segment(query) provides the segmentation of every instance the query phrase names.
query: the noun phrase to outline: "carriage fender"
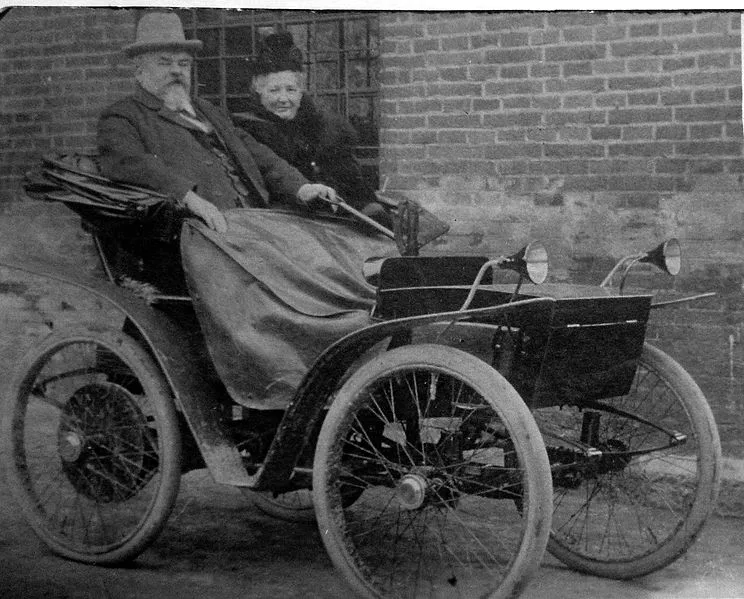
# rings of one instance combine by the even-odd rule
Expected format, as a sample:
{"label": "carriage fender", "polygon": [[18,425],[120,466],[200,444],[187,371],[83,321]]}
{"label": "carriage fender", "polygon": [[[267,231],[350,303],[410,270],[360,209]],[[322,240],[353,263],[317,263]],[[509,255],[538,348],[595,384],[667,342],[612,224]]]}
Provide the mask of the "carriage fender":
{"label": "carriage fender", "polygon": [[237,486],[250,486],[253,478],[246,472],[235,444],[229,439],[220,422],[222,409],[216,399],[216,385],[210,383],[216,376],[208,356],[183,329],[174,325],[171,319],[129,292],[108,281],[87,276],[60,265],[29,259],[18,262],[0,261],[0,267],[46,278],[81,289],[101,299],[122,313],[135,329],[136,335],[157,363],[173,395],[177,407],[184,417],[198,445],[205,462],[216,482]]}

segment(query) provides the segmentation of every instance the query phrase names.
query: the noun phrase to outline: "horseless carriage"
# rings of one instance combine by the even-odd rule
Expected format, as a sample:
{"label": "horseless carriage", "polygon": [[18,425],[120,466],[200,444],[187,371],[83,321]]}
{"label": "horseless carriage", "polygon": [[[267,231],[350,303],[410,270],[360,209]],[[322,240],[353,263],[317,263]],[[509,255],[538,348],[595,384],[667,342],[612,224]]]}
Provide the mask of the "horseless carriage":
{"label": "horseless carriage", "polygon": [[[546,284],[521,288],[524,278],[542,284],[547,272],[547,252],[535,242],[509,257],[398,256],[385,259],[375,268],[376,300],[368,324],[323,349],[284,410],[245,409],[226,399],[200,340],[170,317],[169,310],[189,311],[191,297],[153,294],[145,301],[121,286],[106,249],[105,221],[120,227],[136,223],[149,204],[134,201],[126,210],[106,199],[105,188],[140,201],[146,192],[53,164],[47,170],[46,199],[62,201],[81,214],[97,245],[108,280],[88,279],[35,263],[4,265],[82,288],[122,315],[113,327],[77,327],[55,330],[19,362],[4,396],[2,434],[8,484],[33,530],[56,554],[85,563],[111,565],[134,559],[158,537],[172,510],[183,471],[206,466],[216,482],[240,487],[262,511],[291,520],[316,517],[321,537],[335,566],[358,595],[370,597],[506,597],[518,595],[538,567],[545,548],[572,568],[600,576],[629,578],[653,572],[681,556],[696,538],[713,507],[719,483],[720,445],[712,414],[698,386],[675,360],[643,341],[650,312],[661,305],[649,293],[624,293],[625,274],[638,262],[652,263],[675,275],[680,265],[679,245],[672,239],[651,252],[624,258],[599,287]],[[519,272],[519,282],[511,285],[492,283],[497,267]],[[410,250],[416,218],[395,233]]]}

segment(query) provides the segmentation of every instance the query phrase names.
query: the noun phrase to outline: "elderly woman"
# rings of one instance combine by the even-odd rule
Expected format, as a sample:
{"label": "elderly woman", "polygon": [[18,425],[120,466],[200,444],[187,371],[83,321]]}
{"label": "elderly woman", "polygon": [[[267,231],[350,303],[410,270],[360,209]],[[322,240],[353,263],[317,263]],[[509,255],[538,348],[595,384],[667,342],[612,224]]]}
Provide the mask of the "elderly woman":
{"label": "elderly woman", "polygon": [[318,110],[305,92],[302,52],[295,45],[289,32],[268,35],[258,48],[258,55],[252,66],[253,106],[247,111],[234,115],[236,124],[244,129],[297,169],[311,181],[330,185],[352,206],[391,228],[391,217],[377,200],[373,189],[363,178],[360,166],[354,156],[353,149],[357,141],[357,135],[352,125],[341,116]]}

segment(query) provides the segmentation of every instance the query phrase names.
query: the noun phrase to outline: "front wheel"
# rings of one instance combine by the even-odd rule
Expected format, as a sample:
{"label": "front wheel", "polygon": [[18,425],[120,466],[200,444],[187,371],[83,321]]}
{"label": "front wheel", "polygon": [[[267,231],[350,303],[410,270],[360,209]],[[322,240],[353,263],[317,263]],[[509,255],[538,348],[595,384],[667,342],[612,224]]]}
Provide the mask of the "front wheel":
{"label": "front wheel", "polygon": [[[721,450],[716,426],[710,409],[701,391],[687,372],[666,354],[646,343],[640,359],[634,381],[628,394],[584,406],[540,409],[535,414],[551,458],[554,492],[553,528],[548,546],[550,552],[570,567],[594,575],[622,579],[644,575],[664,567],[682,555],[694,541],[714,507],[719,485]],[[602,453],[593,456],[583,455],[579,447],[590,447]]]}
{"label": "front wheel", "polygon": [[435,345],[416,345],[394,349],[358,369],[342,387],[323,424],[316,449],[313,471],[313,495],[320,533],[332,561],[356,592],[366,597],[511,597],[523,587],[539,566],[549,533],[552,492],[548,459],[535,422],[520,396],[497,371],[475,357],[456,349]]}
{"label": "front wheel", "polygon": [[111,565],[133,559],[156,538],[171,512],[179,488],[181,440],[173,400],[165,380],[149,354],[130,337],[118,331],[78,330],[54,333],[22,360],[4,398],[1,440],[9,487],[31,527],[52,550],[67,558],[91,564]]}

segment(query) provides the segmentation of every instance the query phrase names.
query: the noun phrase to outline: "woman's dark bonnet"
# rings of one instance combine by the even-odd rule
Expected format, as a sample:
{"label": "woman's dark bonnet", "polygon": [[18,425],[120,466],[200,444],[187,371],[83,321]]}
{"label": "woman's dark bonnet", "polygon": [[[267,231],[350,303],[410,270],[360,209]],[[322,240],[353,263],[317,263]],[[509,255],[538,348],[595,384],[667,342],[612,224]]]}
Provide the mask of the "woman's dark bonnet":
{"label": "woman's dark bonnet", "polygon": [[280,32],[271,34],[262,39],[257,48],[257,55],[251,66],[253,76],[288,71],[303,72],[303,56],[301,51],[294,43],[291,33],[287,32]]}

